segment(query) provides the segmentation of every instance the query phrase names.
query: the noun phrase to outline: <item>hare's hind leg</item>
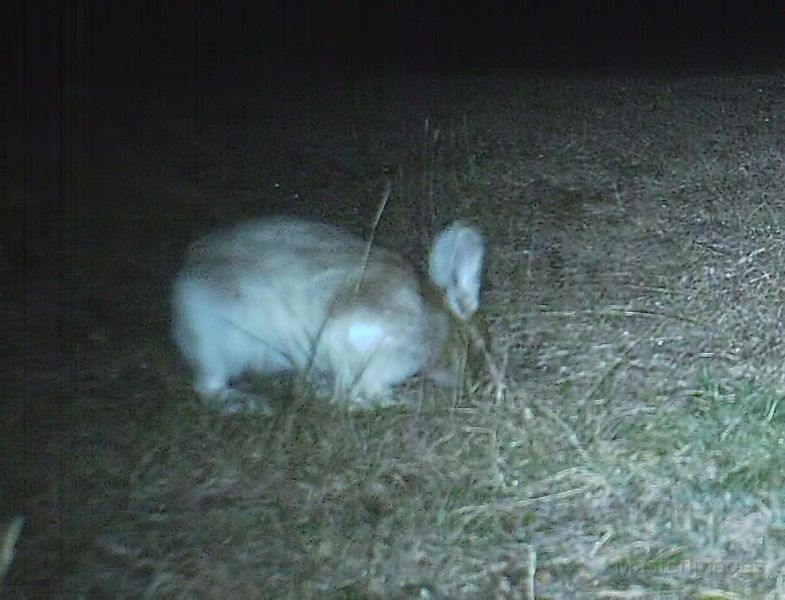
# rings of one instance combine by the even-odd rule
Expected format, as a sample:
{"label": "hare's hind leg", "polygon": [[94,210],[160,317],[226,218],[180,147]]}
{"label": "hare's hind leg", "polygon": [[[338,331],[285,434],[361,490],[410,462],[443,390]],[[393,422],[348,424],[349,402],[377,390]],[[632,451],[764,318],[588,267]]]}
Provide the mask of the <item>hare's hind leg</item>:
{"label": "hare's hind leg", "polygon": [[223,374],[213,371],[201,370],[194,385],[195,390],[204,404],[221,412],[228,415],[232,414],[256,412],[267,415],[274,414],[267,400],[261,395],[244,391],[230,386],[227,377]]}
{"label": "hare's hind leg", "polygon": [[232,312],[200,283],[186,280],[178,283],[175,295],[175,310],[174,333],[175,340],[190,364],[195,375],[194,388],[203,403],[225,414],[232,414],[244,412],[258,412],[269,414],[271,410],[266,400],[259,396],[233,388],[231,384],[232,379],[239,377],[253,363],[253,345],[249,348],[248,335],[231,324]]}
{"label": "hare's hind leg", "polygon": [[242,413],[257,413],[269,416],[274,414],[270,405],[266,399],[260,395],[229,387],[225,389],[216,397],[218,410],[223,414],[230,415]]}
{"label": "hare's hind leg", "polygon": [[[206,328],[202,332],[197,354],[193,357],[196,373],[194,388],[204,403],[226,414],[257,412],[264,414],[272,414],[272,410],[267,400],[259,394],[244,391],[233,386],[232,381],[245,373],[252,365],[248,348],[244,346],[244,335],[231,328],[222,331]],[[265,362],[255,365],[261,367]],[[263,372],[267,369],[259,368]]]}

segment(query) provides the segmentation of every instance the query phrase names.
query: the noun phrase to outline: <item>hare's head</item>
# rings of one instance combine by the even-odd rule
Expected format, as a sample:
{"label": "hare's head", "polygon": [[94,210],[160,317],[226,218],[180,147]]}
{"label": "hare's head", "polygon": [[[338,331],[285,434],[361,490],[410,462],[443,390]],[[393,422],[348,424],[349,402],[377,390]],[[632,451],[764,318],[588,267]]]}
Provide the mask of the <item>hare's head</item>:
{"label": "hare's head", "polygon": [[460,222],[455,222],[438,234],[432,248],[429,261],[429,276],[432,282],[442,290],[447,306],[454,316],[463,321],[470,319],[479,308],[482,268],[484,253],[484,241],[481,233],[475,228]]}

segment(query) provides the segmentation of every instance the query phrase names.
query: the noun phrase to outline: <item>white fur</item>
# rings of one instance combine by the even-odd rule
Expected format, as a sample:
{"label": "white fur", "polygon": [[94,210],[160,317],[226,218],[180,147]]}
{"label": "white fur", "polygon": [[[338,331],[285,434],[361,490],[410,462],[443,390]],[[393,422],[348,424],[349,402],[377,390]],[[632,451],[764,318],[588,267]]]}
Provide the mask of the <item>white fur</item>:
{"label": "white fur", "polygon": [[[192,246],[185,266],[175,282],[173,298],[175,340],[195,372],[195,389],[204,400],[221,402],[226,412],[270,409],[262,399],[231,387],[231,381],[249,370],[265,374],[292,372],[350,398],[356,407],[388,400],[391,388],[421,371],[435,369],[450,333],[450,314],[465,321],[478,309],[484,247],[481,233],[469,226],[456,222],[438,235],[431,252],[429,271],[431,282],[421,282],[407,263],[397,255],[374,247],[365,262],[366,242],[329,225],[279,218],[251,222],[206,237]],[[427,286],[438,288],[439,294],[428,293]]]}

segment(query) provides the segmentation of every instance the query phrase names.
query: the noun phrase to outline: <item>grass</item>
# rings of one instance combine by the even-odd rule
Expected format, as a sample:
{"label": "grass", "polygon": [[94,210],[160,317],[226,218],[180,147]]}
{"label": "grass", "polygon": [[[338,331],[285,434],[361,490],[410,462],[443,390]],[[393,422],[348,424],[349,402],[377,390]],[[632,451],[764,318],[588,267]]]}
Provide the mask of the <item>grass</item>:
{"label": "grass", "polygon": [[[417,94],[391,83],[382,95],[320,97],[319,118],[299,119],[299,105],[288,106],[289,132],[269,131],[264,144],[251,132],[257,115],[250,108],[241,132],[208,113],[188,135],[160,134],[138,149],[139,123],[128,123],[127,148],[115,148],[115,162],[88,146],[75,181],[86,224],[62,276],[60,312],[47,313],[46,290],[29,295],[27,310],[6,295],[5,340],[20,340],[0,432],[4,487],[0,488],[0,523],[25,518],[6,530],[1,566],[11,565],[2,583],[5,597],[306,598],[373,600],[384,598],[776,598],[782,596],[785,559],[781,321],[785,266],[782,188],[782,76],[736,76],[659,80],[476,80],[444,83],[446,93]],[[450,393],[413,381],[403,390],[409,405],[353,414],[301,394],[277,404],[274,416],[222,417],[199,406],[167,335],[167,286],[185,244],[197,232],[249,215],[281,209],[344,224],[363,235],[374,222],[379,188],[363,174],[387,174],[394,186],[376,231],[376,242],[419,257],[439,225],[458,217],[477,223],[487,234],[489,253],[482,314],[490,355],[470,363],[462,388]],[[90,232],[101,222],[112,229],[112,244]],[[193,164],[210,165],[210,178],[188,175]],[[161,113],[140,129],[152,132],[170,116]],[[121,200],[104,208],[96,200],[114,194]],[[89,131],[99,136],[106,123],[98,116]],[[368,104],[347,112],[344,102]]]}

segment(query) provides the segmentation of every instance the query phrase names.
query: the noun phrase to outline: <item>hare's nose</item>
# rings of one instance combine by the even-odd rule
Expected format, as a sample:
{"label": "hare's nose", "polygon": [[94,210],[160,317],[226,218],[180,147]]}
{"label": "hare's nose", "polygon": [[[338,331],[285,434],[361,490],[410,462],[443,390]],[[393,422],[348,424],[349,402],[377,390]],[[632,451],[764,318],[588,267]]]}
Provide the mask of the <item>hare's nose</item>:
{"label": "hare's nose", "polygon": [[465,295],[461,295],[451,300],[450,307],[456,317],[465,321],[472,317],[479,307],[477,299]]}

